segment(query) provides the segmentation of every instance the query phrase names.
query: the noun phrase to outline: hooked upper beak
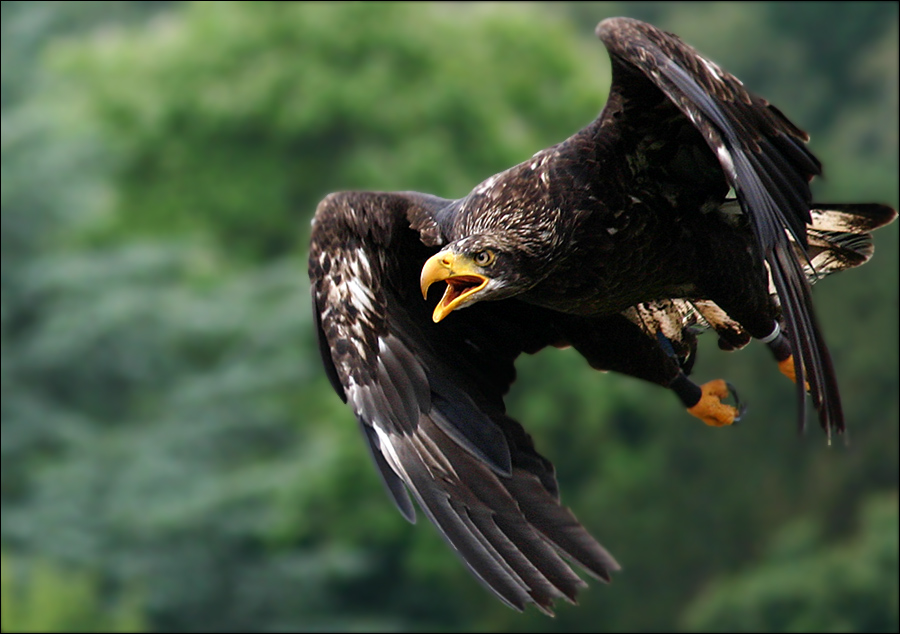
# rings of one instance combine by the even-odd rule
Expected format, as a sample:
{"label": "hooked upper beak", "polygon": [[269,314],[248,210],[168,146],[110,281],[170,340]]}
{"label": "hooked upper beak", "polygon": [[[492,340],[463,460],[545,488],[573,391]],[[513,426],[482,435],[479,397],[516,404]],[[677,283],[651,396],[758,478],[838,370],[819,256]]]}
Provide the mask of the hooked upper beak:
{"label": "hooked upper beak", "polygon": [[467,257],[448,251],[443,251],[428,259],[423,267],[420,278],[420,284],[423,296],[427,300],[427,291],[434,282],[447,281],[447,287],[441,300],[437,305],[433,314],[433,319],[435,323],[440,321],[455,309],[470,301],[471,297],[485,287],[489,279],[477,271],[477,266]]}

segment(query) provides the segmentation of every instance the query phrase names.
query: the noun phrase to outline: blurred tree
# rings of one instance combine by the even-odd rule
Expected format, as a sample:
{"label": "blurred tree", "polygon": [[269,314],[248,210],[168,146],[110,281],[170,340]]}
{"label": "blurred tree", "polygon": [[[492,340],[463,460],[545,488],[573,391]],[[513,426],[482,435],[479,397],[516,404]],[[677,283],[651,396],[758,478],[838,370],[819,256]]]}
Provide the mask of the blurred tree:
{"label": "blurred tree", "polygon": [[857,531],[841,544],[822,544],[821,530],[815,521],[799,520],[784,528],[761,561],[753,569],[726,579],[714,578],[685,613],[685,626],[689,631],[770,632],[896,632],[900,626],[897,571],[900,560],[898,549],[898,502],[896,496],[871,498],[862,509]]}
{"label": "blurred tree", "polygon": [[304,249],[308,233],[298,223],[328,191],[353,188],[418,189],[446,196],[461,196],[476,180],[508,166],[536,149],[561,140],[593,117],[602,102],[602,62],[561,20],[538,19],[536,12],[518,6],[514,11],[481,7],[355,3],[345,5],[266,2],[190,5],[182,16],[159,21],[139,34],[130,31],[109,35],[91,46],[67,47],[59,52],[87,103],[81,103],[118,145],[119,198],[113,222],[115,234],[146,230],[164,234],[193,231],[210,234],[225,245],[231,257],[269,258]]}
{"label": "blurred tree", "polygon": [[0,617],[3,632],[139,632],[144,630],[138,593],[133,593],[113,606],[106,606],[96,579],[87,574],[66,571],[45,561],[35,561],[28,568],[3,553],[0,557]]}
{"label": "blurred tree", "polygon": [[0,379],[2,386],[2,505],[17,497],[27,488],[23,471],[28,460],[50,453],[74,426],[71,414],[43,397],[43,384],[22,373],[20,363],[26,359],[21,345],[44,310],[43,298],[32,293],[28,281],[30,267],[41,255],[55,248],[79,215],[97,204],[103,193],[102,157],[95,144],[60,134],[62,128],[54,122],[55,111],[47,102],[33,97],[53,81],[40,62],[46,45],[52,38],[72,35],[105,25],[138,21],[172,3],[132,2],[3,2],[2,7],[2,78],[0,82],[2,129],[2,219],[0,223],[0,335],[3,358]]}

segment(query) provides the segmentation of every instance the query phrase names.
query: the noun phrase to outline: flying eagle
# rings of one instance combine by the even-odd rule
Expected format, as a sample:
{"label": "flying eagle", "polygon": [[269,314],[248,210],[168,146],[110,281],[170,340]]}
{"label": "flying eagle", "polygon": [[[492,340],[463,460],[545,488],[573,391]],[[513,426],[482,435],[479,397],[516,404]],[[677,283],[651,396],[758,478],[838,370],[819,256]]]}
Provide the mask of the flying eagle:
{"label": "flying eagle", "polygon": [[[673,390],[692,414],[714,426],[730,425],[741,417],[741,406],[724,403],[734,389],[720,379],[699,386],[688,378],[694,356],[696,326],[715,328],[722,348],[740,348],[755,337],[768,345],[780,367],[797,385],[801,428],[807,392],[827,433],[842,432],[844,424],[835,373],[812,309],[810,282],[832,272],[863,264],[873,253],[870,231],[893,220],[897,213],[882,205],[812,205],[809,181],[820,172],[820,162],[804,147],[808,137],[774,107],[673,35],[630,18],[601,21],[595,31],[610,53],[613,80],[607,104],[595,121],[568,139],[481,183],[463,199],[448,200],[425,194],[353,192],[331,194],[319,204],[313,224],[309,265],[315,321],[326,373],[339,396],[350,404],[392,500],[408,521],[416,519],[410,494],[475,575],[506,604],[521,611],[530,602],[549,614],[556,599],[574,600],[584,581],[572,570],[571,562],[605,582],[620,566],[560,502],[552,464],[537,452],[530,436],[505,411],[503,397],[514,380],[516,356],[551,346],[572,346],[595,368],[643,378]],[[441,297],[427,292],[437,282],[447,283]]]}

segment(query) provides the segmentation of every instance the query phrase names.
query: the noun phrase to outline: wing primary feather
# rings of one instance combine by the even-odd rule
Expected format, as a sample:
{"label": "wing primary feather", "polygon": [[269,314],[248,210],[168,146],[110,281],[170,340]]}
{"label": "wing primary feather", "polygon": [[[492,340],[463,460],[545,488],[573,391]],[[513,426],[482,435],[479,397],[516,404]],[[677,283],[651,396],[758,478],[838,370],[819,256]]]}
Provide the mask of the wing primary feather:
{"label": "wing primary feather", "polygon": [[[504,530],[502,517],[480,506],[475,506],[457,510],[466,514],[474,529],[485,536],[499,557],[503,559],[523,582],[533,600],[542,610],[551,615],[553,602],[557,599],[564,598],[572,601],[572,597],[560,590],[550,578],[553,574],[553,566],[545,562],[547,545],[543,545],[544,553],[539,546],[529,547],[529,541],[534,537],[522,533],[528,531],[517,531],[508,526]],[[569,567],[560,559],[557,565]]]}
{"label": "wing primary feather", "polygon": [[447,492],[435,485],[431,475],[416,455],[409,455],[411,449],[405,448],[398,451],[407,466],[407,471],[413,491],[423,511],[457,552],[465,564],[485,586],[491,590],[509,606],[521,612],[530,599],[521,581],[512,570],[486,542],[483,537],[462,519],[452,507]]}
{"label": "wing primary feather", "polygon": [[410,376],[414,374],[415,363],[405,364],[400,360],[399,351],[403,348],[395,340],[389,343],[382,339],[379,343],[380,352],[378,356],[378,379],[390,406],[389,412],[398,428],[408,432],[412,430],[416,424],[420,411],[428,411],[428,399],[422,399],[415,386],[415,379],[410,380]]}
{"label": "wing primary feather", "polygon": [[361,422],[359,424],[364,436],[370,454],[377,467],[383,483],[399,511],[410,524],[416,524],[416,513],[406,487],[403,482],[388,464],[380,448],[380,442],[373,427]]}
{"label": "wing primary feather", "polygon": [[[812,174],[816,175],[821,174],[822,167],[820,163],[799,140],[788,134],[784,133],[777,133],[769,137],[770,142],[776,145],[781,154],[789,156],[796,162],[795,169],[800,173]],[[775,110],[784,121],[787,121],[779,111]],[[770,110],[774,107],[769,106]]]}
{"label": "wing primary feather", "polygon": [[775,243],[782,245],[786,242],[781,236],[785,227],[780,223],[776,224],[773,220],[778,219],[785,224],[795,242],[802,246],[802,258],[811,266],[806,250],[808,246],[807,231],[806,227],[808,222],[796,221],[797,215],[786,215],[781,213],[780,209],[809,209],[810,203],[803,194],[798,193],[774,164],[771,157],[766,154],[745,153],[741,150],[737,150],[750,164],[754,174],[759,174],[763,188],[758,194],[760,199],[757,204],[768,209],[767,217],[763,221],[767,227],[764,246]]}
{"label": "wing primary feather", "polygon": [[540,531],[564,555],[576,562],[594,577],[608,583],[611,579],[610,573],[622,569],[615,559],[589,534],[568,509],[560,505],[544,488],[534,476],[514,479],[504,483],[512,495],[518,501],[528,522]]}
{"label": "wing primary feather", "polygon": [[432,418],[437,425],[467,451],[490,467],[498,475],[507,476],[511,475],[512,465],[509,447],[505,436],[496,424],[485,413],[481,411],[467,395],[457,390],[452,390],[453,396],[447,397],[436,393],[432,395]]}
{"label": "wing primary feather", "polygon": [[[596,571],[608,579],[608,571],[604,567],[611,559],[592,560],[581,551],[586,550],[582,544],[574,545],[570,555],[559,544],[569,545],[565,539],[553,540],[552,536],[579,528],[598,551],[605,553],[581,527],[570,513],[554,514],[552,508],[559,505],[545,489],[540,508],[531,508],[534,495],[517,498],[515,492],[527,489],[517,483],[530,480],[535,486],[540,486],[538,477],[516,468],[510,477],[499,477],[489,471],[469,454],[463,451],[431,421],[422,419],[417,439],[408,439],[415,451],[406,450],[401,453],[403,461],[415,460],[426,466],[406,468],[413,482],[413,490],[446,537],[489,586],[515,604],[515,594],[510,595],[509,583],[519,588],[542,610],[552,614],[552,603],[560,597],[574,603],[578,590],[586,585],[559,555],[557,550],[579,563],[585,561],[585,568],[593,575]],[[456,518],[444,517],[448,509],[454,510]],[[467,559],[474,556],[491,559],[487,561]],[[564,525],[559,527],[555,525],[561,517]],[[480,544],[480,549],[472,545],[473,540]],[[497,589],[498,578],[504,585]]]}
{"label": "wing primary feather", "polygon": [[[528,579],[530,587],[548,585],[547,592],[559,594],[574,602],[577,591],[583,584],[580,579],[558,555],[552,541],[537,528],[543,523],[555,528],[554,522],[547,522],[547,513],[541,514],[530,504],[530,500],[516,496],[517,482],[535,477],[520,469],[515,469],[510,478],[486,479],[471,482],[468,487],[477,499],[470,506],[470,515],[478,508],[491,508],[490,512],[479,517],[481,528],[487,534],[493,534],[499,530],[497,547],[503,554],[505,560],[524,578]],[[558,502],[553,501],[549,507],[558,507]],[[548,495],[546,499],[553,499]]]}

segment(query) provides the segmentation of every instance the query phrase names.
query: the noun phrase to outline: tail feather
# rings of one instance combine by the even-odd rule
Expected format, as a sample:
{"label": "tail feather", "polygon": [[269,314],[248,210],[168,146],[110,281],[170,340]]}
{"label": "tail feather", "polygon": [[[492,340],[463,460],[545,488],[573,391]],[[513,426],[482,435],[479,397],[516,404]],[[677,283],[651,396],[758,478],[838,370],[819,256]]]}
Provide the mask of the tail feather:
{"label": "tail feather", "polygon": [[[862,265],[870,259],[875,249],[870,232],[893,221],[897,214],[889,207],[877,204],[816,204],[811,211],[812,222],[808,228],[807,234],[809,245],[807,253],[810,262],[804,267],[808,278],[812,283],[833,273]],[[798,256],[804,257],[798,246]]]}
{"label": "tail feather", "polygon": [[892,222],[897,216],[897,212],[889,206],[871,203],[867,204],[836,204],[814,203],[811,212],[811,228],[816,230],[859,234],[873,231]]}

